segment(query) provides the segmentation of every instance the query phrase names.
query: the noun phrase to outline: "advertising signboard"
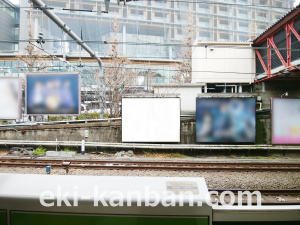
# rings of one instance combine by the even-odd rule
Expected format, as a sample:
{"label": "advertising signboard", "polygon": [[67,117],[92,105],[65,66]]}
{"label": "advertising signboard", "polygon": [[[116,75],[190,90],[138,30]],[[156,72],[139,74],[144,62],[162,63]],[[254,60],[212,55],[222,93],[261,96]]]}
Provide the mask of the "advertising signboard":
{"label": "advertising signboard", "polygon": [[26,113],[29,115],[79,115],[81,110],[81,98],[80,81],[80,77],[79,73],[74,72],[72,73],[30,73],[26,74]]}
{"label": "advertising signboard", "polygon": [[21,78],[9,77],[1,77],[0,80],[0,119],[20,119],[22,114],[22,80]]}
{"label": "advertising signboard", "polygon": [[272,101],[272,144],[300,144],[300,99],[273,98]]}
{"label": "advertising signboard", "polygon": [[255,118],[256,104],[255,98],[236,98],[196,98],[196,142],[209,143],[251,143],[255,142],[256,117]]}

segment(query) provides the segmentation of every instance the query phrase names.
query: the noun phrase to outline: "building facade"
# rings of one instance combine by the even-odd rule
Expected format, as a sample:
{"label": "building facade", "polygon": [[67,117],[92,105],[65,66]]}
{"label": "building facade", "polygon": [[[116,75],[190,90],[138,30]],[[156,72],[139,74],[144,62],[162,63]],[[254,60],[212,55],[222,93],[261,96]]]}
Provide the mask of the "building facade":
{"label": "building facade", "polygon": [[[158,77],[153,81],[166,84],[174,82],[173,77],[178,71],[176,64],[182,60],[182,52],[185,48],[189,48],[188,42],[189,32],[187,26],[191,25],[193,34],[193,43],[199,43],[198,48],[202,43],[213,42],[239,42],[248,40],[252,36],[256,36],[263,31],[292,7],[293,0],[232,0],[228,1],[220,0],[213,1],[207,0],[185,1],[134,1],[118,5],[117,1],[111,0],[110,4],[109,13],[102,13],[105,9],[104,0],[93,1],[89,0],[43,0],[47,5],[92,49],[103,59],[108,58],[114,38],[114,33],[112,29],[112,21],[116,17],[119,25],[116,32],[119,45],[118,50],[120,56],[128,57],[135,60],[129,67],[138,72],[151,70],[158,73]],[[84,57],[90,56],[83,50],[48,18],[40,10],[34,9],[32,26],[35,40],[41,32],[46,43],[41,46],[47,53],[64,57],[70,60],[71,64],[81,71],[84,76],[97,67],[97,63],[89,60],[84,62]],[[25,0],[20,0],[20,27],[19,40],[24,40],[28,40],[28,21],[27,17],[30,4]],[[49,60],[48,71],[69,71],[75,69],[57,60]],[[26,66],[23,62],[9,61],[0,64],[11,66],[13,73],[20,73],[19,67]],[[23,41],[19,43],[19,54],[26,54],[25,48],[28,43]],[[149,85],[147,80],[144,84],[145,87]],[[12,55],[15,49],[10,49]],[[208,90],[215,87],[208,86]],[[247,76],[247,81],[252,79]],[[17,25],[5,25],[12,27]]]}
{"label": "building facade", "polygon": [[194,47],[192,57],[192,83],[218,84],[219,85],[214,87],[223,87],[223,92],[235,92],[233,93],[241,92],[241,85],[248,85],[254,83],[255,77],[255,55],[252,49],[252,42],[204,42],[200,42]]}
{"label": "building facade", "polygon": [[0,16],[1,20],[0,27],[1,32],[0,33],[0,51],[1,53],[12,52],[19,49],[17,49],[18,44],[16,44],[11,41],[18,41],[19,35],[18,37],[19,25],[19,11],[10,1],[6,0],[0,0]]}
{"label": "building facade", "polygon": [[[113,38],[111,27],[113,18],[117,18],[119,25],[118,34],[120,52],[128,57],[170,59],[179,58],[182,45],[186,43],[186,39],[188,35],[186,27],[190,24],[193,28],[194,38],[201,42],[214,41],[228,41],[232,42],[248,40],[252,36],[256,36],[265,30],[286,12],[292,8],[293,0],[231,0],[227,1],[221,0],[212,1],[208,0],[184,1],[132,1],[126,4],[117,5],[117,1],[111,1],[108,14],[100,12],[105,10],[104,0],[95,1],[87,0],[44,0],[45,4],[49,7],[74,31],[86,41],[93,50],[97,51],[100,56],[107,56],[107,47],[105,43],[111,42]],[[45,44],[46,48],[54,53],[61,53],[63,47],[67,48],[68,53],[76,55],[80,54],[80,50],[76,43],[68,43],[66,47],[60,40],[70,40],[62,34],[61,30],[57,28],[55,24],[50,21],[40,12],[36,10],[35,15],[35,32],[37,36],[40,31],[44,32],[45,38],[52,40]],[[28,1],[21,1],[21,6],[28,6]],[[25,26],[26,20],[22,20],[22,27]],[[26,33],[22,33],[21,38],[26,38]],[[26,9],[24,9],[24,16],[21,18],[25,18]]]}

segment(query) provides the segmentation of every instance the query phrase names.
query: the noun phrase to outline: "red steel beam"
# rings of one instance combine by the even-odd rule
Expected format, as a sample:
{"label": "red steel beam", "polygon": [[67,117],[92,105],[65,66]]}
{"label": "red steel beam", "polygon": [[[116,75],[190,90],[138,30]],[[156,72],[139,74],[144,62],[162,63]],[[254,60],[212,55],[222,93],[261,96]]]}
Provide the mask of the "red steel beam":
{"label": "red steel beam", "polygon": [[[295,8],[289,13],[273,25],[271,25],[273,26],[264,32],[264,33],[254,40],[254,46],[257,46],[266,41],[268,37],[272,36],[285,27],[285,25],[290,23],[290,22],[295,20],[300,17],[300,13],[299,12],[300,6],[298,6]],[[294,32],[295,34],[295,30],[291,30]],[[300,42],[299,38],[299,34],[298,37],[298,39]],[[296,33],[295,35],[297,36]]]}
{"label": "red steel beam", "polygon": [[284,66],[289,68],[290,71],[297,69],[296,67],[288,67],[291,66],[291,31],[295,35],[299,42],[300,40],[300,36],[294,27],[294,20],[289,23],[288,23],[284,26],[286,30],[287,53],[287,62],[285,62],[285,61],[277,47],[275,43],[274,42],[274,36],[267,37],[267,42],[268,54],[267,52],[268,58],[268,66],[267,68],[258,50],[255,50],[257,56],[263,68],[267,74],[267,77],[263,79],[257,80],[254,82],[257,83],[267,80],[271,78],[277,78],[279,77],[277,76],[281,74],[274,75],[271,74],[271,47],[273,47],[277,55]]}
{"label": "red steel beam", "polygon": [[273,40],[273,35],[272,37],[268,38],[268,44],[270,43],[274,49],[277,55],[282,63],[285,67],[288,67],[288,65],[283,58],[280,52],[275,44]]}
{"label": "red steel beam", "polygon": [[261,56],[261,55],[257,49],[255,51],[258,58],[263,68],[267,75],[268,73],[269,75],[269,72]]}
{"label": "red steel beam", "polygon": [[289,29],[293,32],[296,37],[297,37],[298,41],[300,41],[300,36],[296,30],[294,29],[293,24],[292,22],[292,24],[288,24]]}
{"label": "red steel beam", "polygon": [[278,79],[287,80],[299,80],[300,78],[300,77],[283,77],[278,75],[282,75],[283,74],[279,74],[277,75],[273,75],[273,76],[269,78],[265,78],[258,80],[255,81],[255,83],[264,82],[262,81],[271,80],[280,80]]}
{"label": "red steel beam", "polygon": [[268,51],[267,49],[268,61],[268,71],[267,75],[268,79],[270,77],[272,77],[271,72],[271,45],[269,39],[267,39],[267,45]]}
{"label": "red steel beam", "polygon": [[291,33],[290,35],[291,31],[288,23],[285,28],[286,30],[286,36],[287,52],[287,65],[290,66],[291,64]]}
{"label": "red steel beam", "polygon": [[272,75],[271,77],[267,77],[259,80],[256,80],[255,83],[263,82],[263,81],[275,78],[277,75]]}

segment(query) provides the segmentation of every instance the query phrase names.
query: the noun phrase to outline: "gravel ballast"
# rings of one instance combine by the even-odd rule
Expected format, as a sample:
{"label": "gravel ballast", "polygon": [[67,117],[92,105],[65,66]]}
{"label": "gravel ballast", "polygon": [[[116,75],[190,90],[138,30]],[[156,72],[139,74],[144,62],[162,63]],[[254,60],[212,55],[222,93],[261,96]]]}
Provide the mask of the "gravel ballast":
{"label": "gravel ballast", "polygon": [[[206,172],[198,171],[177,171],[125,170],[100,170],[78,169],[70,169],[69,174],[68,175],[91,176],[135,176],[168,177],[204,177],[206,181],[208,188],[231,189],[300,189],[300,172],[257,172],[253,171],[249,172],[232,172],[228,171],[220,172],[210,171]],[[138,157],[105,157],[89,154],[83,155],[77,154],[76,156],[69,159],[64,158],[64,160],[106,160],[109,162],[110,160],[129,161],[161,161],[184,162],[258,162],[279,163],[300,163],[300,158],[298,154],[288,157],[276,157],[272,159],[265,157],[260,157],[259,159],[251,157],[240,157],[236,158],[225,156],[192,158],[160,158]],[[34,174],[46,174],[46,168],[40,168],[0,167],[0,173]],[[52,175],[67,175],[66,173],[65,169],[53,168],[51,169]],[[0,158],[20,158],[6,155],[6,152],[0,152]],[[41,157],[40,159],[61,159],[57,158]]]}
{"label": "gravel ballast", "polygon": [[[136,170],[132,171],[120,170],[99,170],[77,169],[70,169],[68,176],[72,175],[95,176],[140,176],[163,177],[204,177],[206,181],[208,188],[231,189],[300,189],[300,172],[208,172],[176,171],[154,171]],[[0,167],[0,173],[34,174],[46,174],[45,168],[24,168]],[[51,169],[52,175],[67,175],[65,169]]]}

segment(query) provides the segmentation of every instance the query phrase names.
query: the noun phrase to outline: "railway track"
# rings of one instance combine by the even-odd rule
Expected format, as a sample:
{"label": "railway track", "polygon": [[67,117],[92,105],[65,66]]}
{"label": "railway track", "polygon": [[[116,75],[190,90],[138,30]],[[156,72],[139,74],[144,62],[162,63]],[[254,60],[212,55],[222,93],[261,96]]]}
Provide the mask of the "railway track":
{"label": "railway track", "polygon": [[40,168],[50,166],[53,168],[84,169],[126,170],[161,170],[184,171],[275,171],[296,172],[300,172],[300,163],[257,163],[233,162],[229,163],[209,162],[180,162],[158,161],[119,161],[97,160],[80,160],[38,159],[22,159],[2,158],[0,161],[0,166],[5,167],[33,167]]}
{"label": "railway track", "polygon": [[[234,199],[234,205],[238,205],[238,200],[239,192],[242,199],[242,203],[243,205],[247,205],[248,201],[246,195],[241,195],[242,191],[244,194],[245,192],[252,193],[252,194],[258,191],[261,195],[261,205],[300,205],[300,189],[276,189],[278,190],[272,189],[253,190],[249,189],[208,189],[211,194],[211,202],[216,205],[221,205],[220,198],[220,197],[224,199],[227,204],[233,199]],[[257,195],[255,194],[251,197],[252,205],[257,205]],[[229,193],[230,192],[234,194],[231,196],[228,195],[230,194],[226,194],[225,197],[221,197],[221,194]]]}

